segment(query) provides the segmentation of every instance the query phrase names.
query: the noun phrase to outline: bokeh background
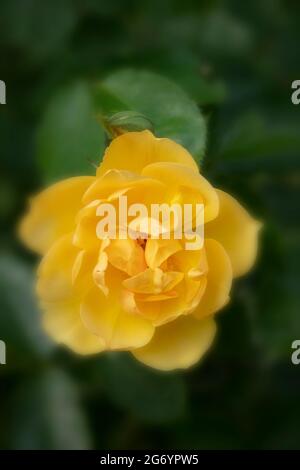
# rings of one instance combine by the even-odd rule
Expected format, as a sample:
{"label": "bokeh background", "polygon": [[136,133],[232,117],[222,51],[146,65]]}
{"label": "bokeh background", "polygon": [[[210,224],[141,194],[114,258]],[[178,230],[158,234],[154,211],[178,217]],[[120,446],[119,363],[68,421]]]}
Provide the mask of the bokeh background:
{"label": "bokeh background", "polygon": [[[291,363],[291,342],[300,337],[299,263],[300,160],[299,108],[291,103],[291,81],[299,79],[300,3],[296,0],[257,0],[250,2],[235,0],[164,0],[0,0],[0,78],[7,84],[7,105],[0,105],[0,145],[1,165],[0,188],[1,243],[0,270],[0,338],[7,344],[7,365],[0,365],[0,447],[15,449],[48,449],[83,448],[114,449],[157,448],[232,449],[300,448],[300,368]],[[178,84],[201,110],[207,125],[206,153],[201,165],[204,173],[214,184],[234,194],[264,223],[259,260],[251,274],[235,283],[231,302],[218,316],[219,332],[215,346],[200,364],[186,372],[161,374],[140,365],[125,354],[108,354],[82,359],[52,344],[40,331],[38,311],[32,288],[37,258],[26,250],[17,239],[15,228],[29,196],[49,182],[63,176],[79,173],[93,161],[99,161],[106,140],[93,119],[94,108],[103,105],[104,97],[96,105],[91,97],[90,88],[113,73],[118,87],[119,69],[134,68],[125,92],[135,108],[134,91],[142,87],[141,109],[145,111],[155,102],[154,119],[168,136],[176,126],[186,133],[185,139],[201,155],[204,135],[195,131],[193,121],[164,121],[185,98],[173,88],[172,103],[163,76]],[[155,73],[146,85],[140,70],[149,70]],[[159,123],[160,112],[166,113]]]}

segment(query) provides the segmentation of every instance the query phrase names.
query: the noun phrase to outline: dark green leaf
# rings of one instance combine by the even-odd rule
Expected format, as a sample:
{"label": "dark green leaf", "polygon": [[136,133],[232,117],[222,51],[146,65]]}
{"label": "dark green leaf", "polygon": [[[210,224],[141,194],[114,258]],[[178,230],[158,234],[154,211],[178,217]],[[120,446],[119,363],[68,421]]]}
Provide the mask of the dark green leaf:
{"label": "dark green leaf", "polygon": [[82,83],[75,83],[64,89],[54,96],[47,109],[42,123],[38,132],[38,160],[44,177],[46,181],[50,181],[69,176],[94,173],[93,163],[98,164],[102,156],[104,148],[104,132],[96,120],[96,113],[93,106],[88,87]]}
{"label": "dark green leaf", "polygon": [[203,117],[196,105],[179,86],[168,79],[150,72],[133,70],[125,70],[114,73],[104,80],[100,86],[100,91],[104,96],[105,90],[112,98],[110,100],[106,99],[106,112],[114,112],[123,110],[125,109],[117,109],[117,102],[122,103],[127,109],[136,111],[141,113],[153,123],[155,134],[160,137],[167,137],[176,141],[188,149],[197,161],[200,162],[204,156],[206,133],[206,125]]}

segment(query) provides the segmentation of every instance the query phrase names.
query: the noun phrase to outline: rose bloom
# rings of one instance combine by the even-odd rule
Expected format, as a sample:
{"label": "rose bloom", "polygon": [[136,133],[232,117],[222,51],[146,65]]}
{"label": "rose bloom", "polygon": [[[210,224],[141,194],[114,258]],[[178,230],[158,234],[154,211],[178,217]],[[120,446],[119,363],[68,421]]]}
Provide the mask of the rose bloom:
{"label": "rose bloom", "polygon": [[[128,350],[140,361],[154,368],[165,370],[188,367],[196,363],[210,347],[216,333],[215,314],[228,303],[233,278],[243,275],[252,267],[256,256],[259,225],[236,200],[226,193],[215,188],[201,175],[193,158],[183,147],[169,139],[155,137],[148,131],[125,133],[114,139],[107,149],[95,176],[85,176],[66,179],[49,187],[31,200],[29,210],[20,225],[21,238],[28,246],[43,256],[38,272],[37,293],[43,313],[43,325],[47,333],[57,342],[65,345],[80,354],[93,354],[108,350]],[[96,212],[100,203],[109,202],[117,207],[118,198],[126,193],[128,204],[142,203],[149,207],[154,203],[204,204],[204,243],[202,249],[186,250],[185,240],[153,238],[143,235],[136,240],[131,238],[121,239],[98,238],[96,233],[98,218]]]}

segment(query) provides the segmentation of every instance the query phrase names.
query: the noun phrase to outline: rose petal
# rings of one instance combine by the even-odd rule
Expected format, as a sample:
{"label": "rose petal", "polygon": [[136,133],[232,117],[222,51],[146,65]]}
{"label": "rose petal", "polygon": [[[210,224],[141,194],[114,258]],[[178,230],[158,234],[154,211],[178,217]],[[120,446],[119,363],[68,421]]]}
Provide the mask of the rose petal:
{"label": "rose petal", "polygon": [[26,245],[39,253],[44,254],[57,239],[73,230],[75,223],[75,218],[78,211],[80,209],[82,196],[88,187],[95,181],[95,177],[75,177],[60,182],[51,186],[32,199],[28,213],[22,220],[19,228],[20,236]]}
{"label": "rose petal", "polygon": [[81,317],[84,324],[91,332],[101,337],[105,343],[106,349],[129,349],[139,347],[148,343],[154,332],[154,327],[149,321],[140,316],[125,312],[122,308],[119,299],[110,296],[106,297],[98,288],[94,288],[88,293],[81,306]]}
{"label": "rose petal", "polygon": [[169,370],[186,368],[191,366],[196,363],[200,359],[210,346],[214,338],[216,330],[215,322],[212,317],[207,318],[203,320],[197,320],[190,316],[185,317],[181,317],[172,322],[157,328],[151,341],[145,346],[133,351],[133,355],[140,361],[151,367],[163,370]]}
{"label": "rose petal", "polygon": [[55,341],[66,345],[79,354],[91,354],[98,353],[104,350],[105,346],[104,341],[100,338],[92,333],[84,326],[80,317],[80,303],[70,303],[64,304],[56,303],[54,304],[44,304],[43,307],[45,313],[43,317],[43,326],[45,330]]}
{"label": "rose petal", "polygon": [[205,241],[205,248],[208,265],[208,271],[206,277],[207,282],[205,291],[197,308],[194,314],[197,318],[202,318],[205,316],[213,314],[224,306],[225,306],[229,299],[229,295],[232,283],[232,269],[230,260],[224,248],[217,241],[209,239]]}
{"label": "rose petal", "polygon": [[103,175],[107,170],[111,169],[128,170],[139,174],[145,166],[155,162],[176,162],[196,170],[198,169],[196,163],[189,153],[183,147],[171,140],[167,139],[157,139],[150,131],[146,130],[141,132],[131,132],[125,133],[114,139],[106,151],[102,162],[97,172],[97,177]]}
{"label": "rose petal", "polygon": [[258,247],[258,234],[261,224],[252,218],[244,208],[230,195],[222,191],[218,190],[220,205],[220,211],[217,218],[205,226],[205,236],[219,241],[223,246],[227,252],[230,258],[233,270],[234,277],[240,276],[246,273],[253,265],[256,258]]}

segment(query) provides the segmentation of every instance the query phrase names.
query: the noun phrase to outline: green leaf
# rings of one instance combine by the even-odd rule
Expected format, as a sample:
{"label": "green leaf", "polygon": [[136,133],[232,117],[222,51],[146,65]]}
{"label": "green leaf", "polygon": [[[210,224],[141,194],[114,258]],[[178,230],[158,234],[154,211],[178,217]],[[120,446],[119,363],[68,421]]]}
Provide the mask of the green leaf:
{"label": "green leaf", "polygon": [[42,358],[50,354],[53,348],[52,344],[43,332],[41,328],[41,315],[37,307],[34,293],[33,278],[30,268],[25,264],[13,257],[2,253],[0,256],[0,308],[1,312],[0,319],[0,339],[5,342],[7,351],[7,367],[14,367],[25,361],[30,359],[34,356]]}
{"label": "green leaf", "polygon": [[[125,109],[136,111],[141,113],[153,123],[155,134],[159,137],[167,137],[172,139],[187,148],[196,160],[200,163],[204,155],[206,135],[206,126],[204,118],[196,105],[180,87],[168,79],[151,72],[129,69],[116,72],[105,79],[96,89],[95,98],[102,108],[107,113],[111,113],[121,111]],[[107,92],[106,99],[103,98]]]}
{"label": "green leaf", "polygon": [[89,432],[85,418],[80,406],[79,398],[76,387],[65,373],[57,369],[47,371],[23,384],[15,397],[13,421],[11,437],[12,441],[11,445],[13,449],[56,450],[79,450],[91,448],[91,442]]}
{"label": "green leaf", "polygon": [[99,373],[104,385],[108,398],[112,400],[116,405],[125,410],[130,412],[139,419],[151,423],[161,423],[171,421],[181,416],[184,412],[186,399],[186,393],[185,384],[182,376],[172,373],[169,374],[157,372],[142,365],[128,355],[115,353],[106,355],[104,364]]}
{"label": "green leaf", "polygon": [[83,83],[77,82],[61,90],[58,94],[54,96],[46,110],[44,118],[38,132],[37,140],[38,144],[38,160],[44,178],[47,182],[70,176],[94,173],[93,163],[98,164],[102,156],[105,144],[104,131],[96,121],[96,113],[93,105],[88,86]]}

